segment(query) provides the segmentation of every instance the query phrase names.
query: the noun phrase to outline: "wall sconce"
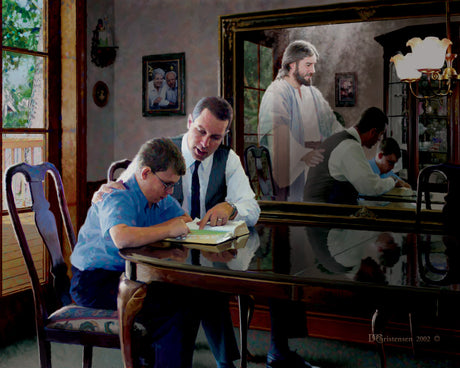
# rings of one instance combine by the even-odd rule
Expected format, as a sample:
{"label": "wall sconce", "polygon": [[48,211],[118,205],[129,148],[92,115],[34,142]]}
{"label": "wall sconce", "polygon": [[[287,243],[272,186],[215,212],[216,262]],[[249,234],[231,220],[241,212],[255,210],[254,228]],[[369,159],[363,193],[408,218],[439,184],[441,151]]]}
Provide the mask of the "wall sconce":
{"label": "wall sconce", "polygon": [[91,48],[91,60],[96,66],[101,67],[105,67],[111,65],[115,60],[117,47],[113,45],[113,36],[112,29],[109,24],[106,17],[103,19],[99,19],[96,27],[93,31],[92,41]]}
{"label": "wall sconce", "polygon": [[[451,53],[452,43],[450,36],[449,1],[446,1],[446,20],[447,38],[441,39],[434,37],[427,37],[423,40],[417,37],[409,40],[406,45],[411,47],[412,52],[405,55],[399,54],[392,57],[389,61],[394,63],[397,74],[401,81],[408,83],[412,94],[417,98],[422,99],[428,99],[436,97],[446,96],[452,94],[452,82],[458,79],[458,75],[452,65],[454,60],[458,55]],[[413,88],[413,83],[426,79],[429,89],[427,93],[420,94],[415,92]],[[440,73],[445,61],[446,67],[442,73]],[[437,81],[436,85],[432,81]]]}

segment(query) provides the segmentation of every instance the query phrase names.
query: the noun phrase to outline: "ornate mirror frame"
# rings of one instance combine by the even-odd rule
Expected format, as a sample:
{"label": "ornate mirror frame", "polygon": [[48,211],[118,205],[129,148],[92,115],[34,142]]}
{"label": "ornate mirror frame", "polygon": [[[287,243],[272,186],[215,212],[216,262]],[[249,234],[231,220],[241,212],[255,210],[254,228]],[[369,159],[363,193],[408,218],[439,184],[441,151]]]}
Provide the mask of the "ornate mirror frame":
{"label": "ornate mirror frame", "polygon": [[[242,121],[243,113],[243,98],[240,86],[242,79],[242,70],[243,40],[248,31],[258,31],[332,24],[364,22],[387,20],[400,20],[410,18],[446,17],[446,6],[438,0],[423,0],[416,3],[408,1],[392,0],[384,1],[367,1],[333,4],[321,6],[307,7],[222,16],[219,21],[220,62],[220,95],[233,102],[236,122],[233,126],[231,144],[239,155],[243,157]],[[262,212],[262,218],[277,220],[281,217],[296,221],[336,221],[350,225],[387,224],[396,223],[400,226],[411,226],[415,225],[416,215],[415,210],[393,209],[386,209],[382,207],[363,208],[356,206],[268,201],[260,201]],[[436,228],[440,223],[440,211],[422,211],[422,220],[426,228],[432,222]],[[452,17],[460,14],[460,0],[450,0],[450,13]]]}

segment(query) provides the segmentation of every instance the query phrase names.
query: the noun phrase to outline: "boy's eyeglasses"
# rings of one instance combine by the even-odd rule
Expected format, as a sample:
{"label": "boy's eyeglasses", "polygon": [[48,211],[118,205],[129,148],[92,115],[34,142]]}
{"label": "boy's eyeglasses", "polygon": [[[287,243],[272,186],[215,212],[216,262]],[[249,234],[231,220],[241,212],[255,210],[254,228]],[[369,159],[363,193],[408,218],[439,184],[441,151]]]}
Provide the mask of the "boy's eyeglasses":
{"label": "boy's eyeglasses", "polygon": [[164,190],[167,191],[174,188],[175,183],[167,183],[160,178],[155,172],[152,172],[160,181],[163,185],[164,186]]}

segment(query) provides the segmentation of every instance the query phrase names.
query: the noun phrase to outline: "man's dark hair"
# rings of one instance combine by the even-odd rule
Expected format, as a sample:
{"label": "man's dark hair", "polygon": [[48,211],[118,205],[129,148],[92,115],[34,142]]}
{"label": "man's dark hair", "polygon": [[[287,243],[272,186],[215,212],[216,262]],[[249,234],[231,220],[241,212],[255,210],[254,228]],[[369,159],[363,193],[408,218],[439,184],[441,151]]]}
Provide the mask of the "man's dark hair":
{"label": "man's dark hair", "polygon": [[165,171],[170,168],[173,169],[176,174],[181,176],[185,174],[186,171],[184,158],[176,145],[168,138],[155,138],[144,143],[139,150],[136,161],[137,161],[137,169],[145,166],[149,167],[154,172]]}
{"label": "man's dark hair", "polygon": [[206,108],[218,119],[224,121],[228,120],[228,127],[231,124],[233,116],[233,110],[231,106],[224,98],[212,96],[213,97],[205,97],[198,101],[192,113],[193,120],[197,119],[202,112]]}
{"label": "man's dark hair", "polygon": [[379,151],[381,151],[382,152],[384,156],[395,154],[398,160],[401,156],[401,152],[400,147],[398,143],[394,138],[388,137],[382,140],[379,147]]}
{"label": "man's dark hair", "polygon": [[370,107],[363,112],[359,121],[356,127],[360,133],[365,133],[369,131],[374,128],[379,132],[384,131],[386,126],[388,123],[388,119],[386,115],[385,115],[383,111],[376,107]]}

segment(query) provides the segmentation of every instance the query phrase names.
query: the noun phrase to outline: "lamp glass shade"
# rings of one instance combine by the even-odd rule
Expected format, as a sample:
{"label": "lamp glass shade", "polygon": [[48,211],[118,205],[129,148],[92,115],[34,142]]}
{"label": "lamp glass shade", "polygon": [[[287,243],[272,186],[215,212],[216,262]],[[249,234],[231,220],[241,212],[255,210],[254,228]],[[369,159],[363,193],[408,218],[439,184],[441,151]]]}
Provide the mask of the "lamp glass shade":
{"label": "lamp glass shade", "polygon": [[412,51],[414,67],[418,70],[440,70],[444,65],[447,47],[453,43],[449,39],[445,38],[441,40],[435,37],[427,37],[423,40],[420,38],[411,38],[406,45],[411,47]]}
{"label": "lamp glass shade", "polygon": [[398,54],[392,57],[389,61],[394,63],[397,75],[400,80],[418,80],[421,76],[421,72],[417,70],[417,64],[413,54],[409,53],[404,56],[402,54]]}

